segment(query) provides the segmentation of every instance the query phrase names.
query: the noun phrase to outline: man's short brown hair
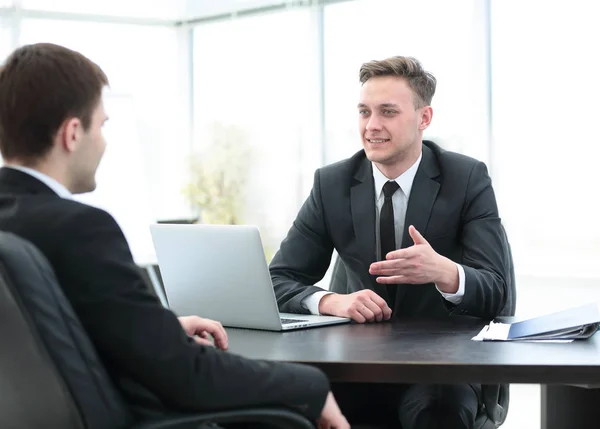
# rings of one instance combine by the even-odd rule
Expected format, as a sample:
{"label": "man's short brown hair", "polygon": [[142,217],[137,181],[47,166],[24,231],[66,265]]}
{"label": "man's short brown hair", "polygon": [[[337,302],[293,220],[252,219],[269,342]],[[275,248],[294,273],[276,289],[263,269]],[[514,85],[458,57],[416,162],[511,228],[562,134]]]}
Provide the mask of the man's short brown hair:
{"label": "man's short brown hair", "polygon": [[436,88],[436,78],[430,73],[424,70],[420,62],[413,57],[395,56],[382,60],[374,60],[363,64],[360,69],[359,76],[361,84],[363,84],[372,77],[383,76],[393,76],[400,77],[405,79],[415,95],[414,100],[415,108],[418,108],[430,105]]}
{"label": "man's short brown hair", "polygon": [[65,120],[75,117],[80,119],[85,130],[89,129],[93,113],[101,98],[103,88],[108,84],[108,79],[100,67],[81,54],[61,46],[47,43],[22,46],[9,56],[0,72],[0,151],[5,159],[18,159],[24,162],[34,162],[45,155],[51,149],[54,137]]}

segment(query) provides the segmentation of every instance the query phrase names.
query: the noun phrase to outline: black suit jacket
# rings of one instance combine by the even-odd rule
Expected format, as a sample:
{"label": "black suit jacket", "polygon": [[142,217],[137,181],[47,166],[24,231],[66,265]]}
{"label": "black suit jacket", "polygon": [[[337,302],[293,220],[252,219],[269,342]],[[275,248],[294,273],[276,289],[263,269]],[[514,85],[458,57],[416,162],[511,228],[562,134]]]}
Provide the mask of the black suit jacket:
{"label": "black suit jacket", "polygon": [[[439,316],[451,314],[467,314],[488,319],[496,317],[505,306],[508,293],[507,280],[510,270],[510,259],[506,236],[499,217],[494,191],[484,163],[462,155],[444,150],[432,142],[424,141],[422,159],[414,180],[408,204],[401,248],[409,247],[413,244],[407,229],[413,224],[438,253],[462,265],[465,272],[465,293],[462,301],[457,307],[444,299],[433,284],[419,285],[399,285],[393,311],[396,316]],[[301,303],[304,298],[321,289],[312,285],[322,279],[330,263],[333,249],[337,250],[346,270],[346,283],[334,284],[332,291],[348,294],[368,287],[388,301],[386,285],[379,285],[369,273],[369,266],[376,261],[376,239],[375,235],[376,205],[372,165],[361,150],[351,158],[316,170],[313,188],[270,266],[270,270],[280,310],[287,312],[308,313]]]}
{"label": "black suit jacket", "polygon": [[[148,408],[146,392],[158,399],[158,404],[151,401],[150,405],[184,411],[225,409],[257,405],[285,405],[296,408],[313,419],[319,416],[330,387],[325,375],[317,369],[307,366],[251,360],[207,346],[198,345],[186,335],[175,315],[163,307],[147,289],[121,230],[113,218],[105,211],[71,200],[61,198],[44,184],[31,176],[11,168],[1,168],[0,173],[0,229],[14,233],[30,241],[39,248],[53,266],[58,280],[112,376],[126,391],[126,397],[134,409]],[[144,389],[131,389],[132,384]]]}

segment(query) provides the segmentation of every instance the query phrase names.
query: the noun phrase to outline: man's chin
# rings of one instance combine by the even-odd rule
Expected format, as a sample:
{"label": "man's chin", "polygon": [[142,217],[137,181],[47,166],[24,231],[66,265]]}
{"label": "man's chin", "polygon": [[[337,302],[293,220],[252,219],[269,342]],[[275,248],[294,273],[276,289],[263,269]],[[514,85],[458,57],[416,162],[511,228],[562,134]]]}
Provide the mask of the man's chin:
{"label": "man's chin", "polygon": [[366,156],[369,161],[376,163],[385,164],[388,160],[389,162],[390,156],[387,154],[379,153],[376,151],[369,150],[365,150]]}
{"label": "man's chin", "polygon": [[96,183],[95,181],[91,183],[82,183],[75,187],[72,191],[73,194],[83,194],[93,192],[96,188]]}

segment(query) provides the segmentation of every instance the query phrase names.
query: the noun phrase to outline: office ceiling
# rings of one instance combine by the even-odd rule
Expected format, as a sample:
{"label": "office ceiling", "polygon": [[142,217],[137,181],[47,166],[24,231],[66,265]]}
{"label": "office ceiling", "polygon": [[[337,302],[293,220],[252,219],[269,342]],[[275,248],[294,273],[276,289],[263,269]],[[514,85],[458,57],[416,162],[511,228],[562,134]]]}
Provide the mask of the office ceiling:
{"label": "office ceiling", "polygon": [[335,2],[331,0],[154,0],[150,1],[146,0],[0,0],[0,12],[6,12],[19,3],[25,12],[33,15],[47,13],[55,16],[62,14],[109,16],[123,18],[152,19],[170,21],[200,21],[237,14],[244,15],[265,10],[316,4]]}

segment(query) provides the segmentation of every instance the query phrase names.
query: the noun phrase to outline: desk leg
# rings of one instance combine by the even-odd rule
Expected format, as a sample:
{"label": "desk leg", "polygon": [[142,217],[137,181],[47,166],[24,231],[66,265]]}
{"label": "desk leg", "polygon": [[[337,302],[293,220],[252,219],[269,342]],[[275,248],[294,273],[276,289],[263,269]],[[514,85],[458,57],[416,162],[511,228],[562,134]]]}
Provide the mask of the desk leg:
{"label": "desk leg", "polygon": [[590,389],[578,387],[559,385],[541,385],[541,429],[564,429],[568,428],[587,429],[591,429],[600,427],[600,389]]}

